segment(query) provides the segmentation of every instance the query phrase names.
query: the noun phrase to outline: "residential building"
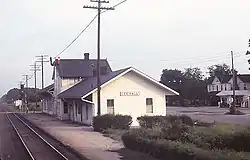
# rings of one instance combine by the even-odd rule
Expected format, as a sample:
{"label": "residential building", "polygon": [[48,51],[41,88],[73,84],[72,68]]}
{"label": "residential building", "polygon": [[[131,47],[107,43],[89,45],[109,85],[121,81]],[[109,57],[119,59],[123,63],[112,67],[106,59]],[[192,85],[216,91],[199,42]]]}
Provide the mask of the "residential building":
{"label": "residential building", "polygon": [[229,84],[229,80],[233,77],[231,76],[224,76],[220,78],[215,76],[210,78],[208,83],[207,88],[208,93],[215,92],[217,92],[225,90],[225,91],[228,90],[232,90],[232,85],[230,82]]}
{"label": "residential building", "polygon": [[[166,115],[166,101],[165,96],[179,95],[177,92],[162,84],[152,78],[144,73],[132,67],[121,69],[116,71],[112,71],[106,59],[102,59],[101,62],[101,74],[100,78],[101,82],[101,114],[118,114],[131,115],[133,119],[133,125],[138,125],[136,118],[144,115]],[[57,117],[62,120],[70,120],[81,123],[91,125],[93,117],[97,115],[97,89],[96,64],[96,60],[89,59],[89,54],[85,54],[85,60],[74,60],[76,59],[55,61],[53,64],[57,64],[54,67],[54,98],[55,98],[53,106]]]}
{"label": "residential building", "polygon": [[[233,91],[232,93],[233,87],[233,76],[231,75],[227,76],[224,76],[220,78],[219,78],[215,76],[211,78],[210,79],[208,84],[207,87],[208,92],[212,98],[211,97],[212,104],[219,103],[217,102],[224,103],[224,102],[230,104],[232,100]],[[249,98],[250,94],[248,90],[250,90],[250,75],[248,74],[240,74],[236,76],[236,104],[239,106],[244,107],[248,107],[249,102]],[[217,98],[214,98],[214,96],[217,96]],[[213,103],[213,100],[216,101]]]}

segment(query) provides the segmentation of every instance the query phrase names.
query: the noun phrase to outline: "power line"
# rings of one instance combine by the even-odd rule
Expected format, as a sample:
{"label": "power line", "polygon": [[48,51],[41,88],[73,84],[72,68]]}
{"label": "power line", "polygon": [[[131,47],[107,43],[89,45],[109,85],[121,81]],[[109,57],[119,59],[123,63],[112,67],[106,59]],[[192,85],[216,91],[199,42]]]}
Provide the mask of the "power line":
{"label": "power line", "polygon": [[[94,21],[98,16],[98,14],[96,14],[92,19],[86,26],[73,40],[60,52],[53,58],[55,58],[59,56],[64,52],[78,39],[89,27]],[[124,0],[120,2],[113,6],[113,8],[114,8],[122,4],[128,0]],[[106,12],[108,10],[105,10],[101,12],[101,14]]]}
{"label": "power line", "polygon": [[64,52],[78,39],[82,34],[82,33],[86,31],[88,27],[92,24],[97,17],[97,15],[93,17],[93,18],[81,32],[74,38],[72,42],[67,45],[60,53],[55,56],[55,58],[62,54]]}
{"label": "power line", "polygon": [[[173,63],[181,63],[179,64],[186,63],[195,63],[206,62],[214,60],[225,59],[229,58],[231,56],[229,55],[219,55],[221,56],[205,57],[201,57],[197,58],[197,57],[190,58],[184,61],[178,60],[174,60],[158,59],[133,59],[131,60],[146,61],[159,61]],[[236,57],[242,57],[245,55],[243,55],[239,53],[235,54]],[[119,61],[121,60],[109,59],[109,61]],[[129,60],[131,59],[126,59]],[[124,60],[123,58],[122,60]]]}

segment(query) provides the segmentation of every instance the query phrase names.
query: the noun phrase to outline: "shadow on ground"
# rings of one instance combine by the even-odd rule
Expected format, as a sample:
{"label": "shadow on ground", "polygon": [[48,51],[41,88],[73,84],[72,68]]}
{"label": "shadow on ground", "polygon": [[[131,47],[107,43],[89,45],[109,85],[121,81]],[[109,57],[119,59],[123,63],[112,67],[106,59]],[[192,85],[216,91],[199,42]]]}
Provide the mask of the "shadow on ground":
{"label": "shadow on ground", "polygon": [[121,158],[119,159],[124,160],[159,160],[154,158],[146,154],[134,151],[124,148],[120,148],[122,149],[114,150],[108,150],[111,152],[117,152]]}

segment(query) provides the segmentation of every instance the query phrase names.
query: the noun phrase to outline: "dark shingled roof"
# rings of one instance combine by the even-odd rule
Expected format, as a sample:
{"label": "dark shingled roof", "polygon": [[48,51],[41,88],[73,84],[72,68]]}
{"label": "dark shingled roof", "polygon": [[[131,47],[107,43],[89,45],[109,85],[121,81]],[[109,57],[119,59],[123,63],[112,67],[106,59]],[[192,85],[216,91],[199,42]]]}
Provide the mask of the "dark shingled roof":
{"label": "dark shingled roof", "polygon": [[228,82],[232,77],[232,75],[224,75],[220,77],[218,77],[221,83],[228,83]]}
{"label": "dark shingled roof", "polygon": [[[60,98],[80,98],[93,90],[97,87],[97,77],[88,77],[72,87],[64,91],[57,96]],[[105,83],[119,75],[130,68],[131,67],[127,68],[111,72],[105,75],[100,76],[101,84],[101,85]]]}
{"label": "dark shingled roof", "polygon": [[248,74],[239,74],[241,75],[236,75],[245,83],[250,83],[250,75]]}
{"label": "dark shingled roof", "polygon": [[[95,59],[61,59],[59,65],[56,66],[56,68],[58,72],[60,77],[68,78],[83,77],[88,77],[93,76],[93,68],[97,68],[97,60]],[[107,67],[107,72],[111,72],[112,71],[108,62],[106,59],[101,59],[100,62],[100,67]]]}
{"label": "dark shingled roof", "polygon": [[[238,74],[237,77],[241,79],[244,83],[250,83],[250,74]],[[218,77],[221,83],[228,83],[228,82],[232,77],[232,75],[225,75],[227,76],[219,77]],[[214,80],[214,76],[212,78],[211,76],[208,80],[208,83],[211,84],[212,84],[213,80]]]}
{"label": "dark shingled roof", "polygon": [[[232,77],[232,75],[222,75],[224,76],[217,77],[221,83],[228,83],[228,82]],[[213,76],[209,78],[208,81],[209,84],[212,84],[213,80],[214,80],[215,76]]]}

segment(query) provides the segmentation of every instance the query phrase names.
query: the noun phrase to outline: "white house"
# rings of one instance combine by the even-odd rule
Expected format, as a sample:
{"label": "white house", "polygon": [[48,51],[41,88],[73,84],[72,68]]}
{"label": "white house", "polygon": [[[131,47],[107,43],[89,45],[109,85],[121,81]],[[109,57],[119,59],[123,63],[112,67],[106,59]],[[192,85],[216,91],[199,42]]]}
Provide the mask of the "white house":
{"label": "white house", "polygon": [[207,86],[207,89],[208,93],[214,92],[225,91],[232,90],[232,85],[233,84],[229,83],[229,81],[232,77],[233,76],[228,76],[218,77],[215,76],[211,78],[210,77],[209,82]]}
{"label": "white house", "polygon": [[[236,76],[236,82],[237,86],[235,94],[236,96],[236,103],[238,106],[248,108],[250,103],[250,75],[246,74],[240,74]],[[222,91],[216,95],[219,96],[221,100],[221,102],[224,101],[228,103],[229,105],[232,101],[233,91],[232,92],[233,81],[233,77],[231,76],[230,80],[227,82],[231,85],[230,90],[224,91]]]}
{"label": "white house", "polygon": [[22,100],[17,99],[17,100],[14,101],[14,105],[19,108],[20,111],[22,108],[22,104],[23,104]]}
{"label": "white house", "polygon": [[[230,104],[232,100],[233,92],[232,93],[233,87],[233,76],[231,75],[227,75],[229,76],[217,77],[213,77],[210,79],[210,83],[207,86],[208,91],[211,95],[213,93],[221,99],[217,100],[219,103],[225,102],[228,104]],[[250,94],[249,89],[250,91],[250,75],[248,74],[240,74],[235,77],[237,77],[236,81],[237,85],[236,92],[236,104],[239,106],[244,107],[248,107],[250,103],[250,97],[249,99]]]}
{"label": "white house", "polygon": [[[127,68],[115,71],[112,71],[106,59],[101,61],[101,74],[100,78],[101,82],[101,114],[118,114],[131,115],[133,119],[133,125],[138,125],[137,120],[136,122],[137,117],[145,115],[166,115],[166,103],[165,96],[179,95],[177,92],[160,83],[144,73],[132,67]],[[54,97],[54,105],[57,117],[62,120],[70,120],[84,124],[91,125],[93,117],[97,115],[97,80],[95,67],[96,63],[96,60],[90,60],[88,54],[85,54],[85,59],[80,61],[78,60],[60,60],[55,66],[54,80],[55,84]],[[75,64],[69,67],[73,70],[69,70],[66,66],[73,63]],[[76,63],[82,63],[80,65]]]}

